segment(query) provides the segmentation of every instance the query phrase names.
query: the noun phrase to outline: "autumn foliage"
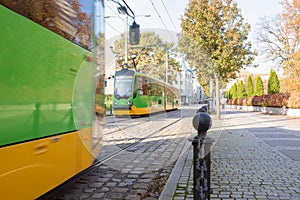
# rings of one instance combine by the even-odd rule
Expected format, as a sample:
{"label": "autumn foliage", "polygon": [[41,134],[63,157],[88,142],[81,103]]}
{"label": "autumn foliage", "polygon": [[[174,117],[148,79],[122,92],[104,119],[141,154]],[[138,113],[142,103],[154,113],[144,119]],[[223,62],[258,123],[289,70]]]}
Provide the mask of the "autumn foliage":
{"label": "autumn foliage", "polygon": [[1,4],[11,9],[29,19],[39,24],[63,37],[89,50],[91,44],[92,24],[91,15],[87,13],[82,11],[82,5],[76,0],[14,0],[15,1],[7,0],[0,0]]}
{"label": "autumn foliage", "polygon": [[294,108],[300,108],[300,91],[295,91],[291,93],[288,103],[287,107]]}
{"label": "autumn foliage", "polygon": [[266,94],[259,96],[250,97],[244,98],[240,98],[228,99],[227,103],[230,105],[249,106],[254,106],[271,107],[275,107],[282,108],[280,107],[295,108],[300,108],[300,92],[293,92],[291,93],[284,93]]}

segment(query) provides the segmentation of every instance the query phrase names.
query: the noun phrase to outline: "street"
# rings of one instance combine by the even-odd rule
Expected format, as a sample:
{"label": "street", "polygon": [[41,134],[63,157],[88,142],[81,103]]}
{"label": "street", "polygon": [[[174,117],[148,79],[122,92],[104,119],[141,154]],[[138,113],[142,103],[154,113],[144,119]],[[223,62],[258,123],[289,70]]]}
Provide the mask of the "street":
{"label": "street", "polygon": [[[112,116],[107,118],[104,139],[104,145],[98,157],[99,164],[94,168],[43,197],[43,199],[124,199],[133,200],[146,199],[150,200],[159,199],[172,170],[177,167],[176,161],[184,155],[184,165],[180,170],[178,182],[168,183],[175,187],[174,200],[193,199],[192,149],[189,143],[196,133],[191,122],[193,116],[200,105],[192,106],[184,106],[180,110],[167,113],[162,113],[140,118],[116,118]],[[214,140],[211,150],[211,199],[300,199],[300,119],[290,117],[235,110],[222,110],[222,119],[218,120],[213,116],[213,125],[206,135]]]}
{"label": "street", "polygon": [[185,106],[175,111],[152,114],[150,116],[129,118],[131,117],[120,117],[108,116],[106,119],[106,124],[104,132],[104,138],[103,147],[97,157],[98,161],[97,166],[88,172],[81,174],[81,175],[44,196],[42,199],[126,199],[130,200],[139,199],[150,196],[155,199],[159,199],[159,194],[162,190],[175,163],[181,153],[184,146],[190,137],[195,131],[192,125],[192,118],[196,112],[200,105],[194,105],[192,106]]}

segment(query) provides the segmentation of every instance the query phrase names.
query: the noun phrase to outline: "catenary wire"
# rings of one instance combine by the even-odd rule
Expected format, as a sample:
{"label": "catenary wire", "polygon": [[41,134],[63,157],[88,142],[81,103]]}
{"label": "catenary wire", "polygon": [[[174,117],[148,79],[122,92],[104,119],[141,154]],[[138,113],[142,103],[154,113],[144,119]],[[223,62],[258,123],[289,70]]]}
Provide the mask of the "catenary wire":
{"label": "catenary wire", "polygon": [[122,34],[122,33],[110,24],[105,20],[105,23],[115,31],[120,34]]}
{"label": "catenary wire", "polygon": [[175,31],[178,32],[174,22],[172,18],[171,18],[167,8],[166,7],[165,2],[164,4],[163,0],[161,0],[161,1],[168,16],[172,24]]}
{"label": "catenary wire", "polygon": [[160,14],[153,2],[152,0],[149,0],[151,3],[155,11],[163,25],[169,34],[172,40],[175,41],[172,35],[167,27]]}
{"label": "catenary wire", "polygon": [[[125,19],[120,16],[120,14],[115,11],[109,4],[105,3],[106,6],[119,18],[125,23],[126,23]],[[126,24],[129,25],[129,23]]]}

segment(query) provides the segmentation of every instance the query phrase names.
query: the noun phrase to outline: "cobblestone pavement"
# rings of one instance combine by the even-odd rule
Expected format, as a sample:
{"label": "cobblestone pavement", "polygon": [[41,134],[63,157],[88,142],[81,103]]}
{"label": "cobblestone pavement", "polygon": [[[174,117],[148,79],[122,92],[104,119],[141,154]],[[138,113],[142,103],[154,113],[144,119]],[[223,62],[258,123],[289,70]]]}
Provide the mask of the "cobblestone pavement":
{"label": "cobblestone pavement", "polygon": [[[223,114],[223,120],[224,124],[222,132],[211,130],[208,135],[216,140],[211,152],[211,190],[211,199],[284,199],[288,200],[292,199],[296,200],[300,199],[300,119],[283,116],[279,116],[267,115],[259,113],[249,113],[236,110],[230,110]],[[192,148],[190,147],[181,173],[173,199],[176,200],[193,199],[193,183]],[[222,123],[215,120],[212,122]]]}
{"label": "cobblestone pavement", "polygon": [[[195,132],[192,126],[192,118],[196,111],[199,105],[184,107],[181,110],[181,116],[171,116],[165,119],[159,118],[159,115],[150,116],[150,120],[144,121],[141,119],[134,120],[132,127],[128,124],[128,120],[119,118],[118,127],[111,124],[108,127],[105,137],[104,146],[99,156],[99,159],[106,157],[116,150],[121,150],[119,153],[94,169],[81,175],[46,195],[40,199],[59,199],[63,200],[76,199],[126,200],[137,200],[142,199],[151,200],[158,199],[161,191],[167,181],[169,175],[173,168],[175,163],[192,133]],[[144,137],[145,133],[148,137],[143,139],[137,144],[123,150],[125,144],[130,144]],[[177,122],[162,129],[162,123]]]}

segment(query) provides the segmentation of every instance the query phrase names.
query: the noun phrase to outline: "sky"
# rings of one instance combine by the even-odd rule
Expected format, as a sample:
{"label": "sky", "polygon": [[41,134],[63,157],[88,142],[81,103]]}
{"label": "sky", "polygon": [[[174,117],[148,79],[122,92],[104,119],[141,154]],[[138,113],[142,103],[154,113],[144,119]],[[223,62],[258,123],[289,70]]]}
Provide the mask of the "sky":
{"label": "sky", "polygon": [[[175,34],[181,31],[180,24],[180,18],[183,17],[189,1],[187,0],[125,0],[136,16],[136,22],[140,25],[140,29],[159,29],[163,30],[167,29],[166,37],[172,38],[174,41],[176,38]],[[254,43],[255,35],[254,31],[260,18],[264,16],[273,16],[281,12],[282,6],[279,4],[280,0],[236,0],[237,3],[245,20],[251,24],[252,30],[249,35],[249,39]],[[117,9],[118,5],[111,0],[105,0],[105,14],[107,18],[105,19],[106,31],[106,38],[109,39],[121,34],[124,33],[125,26],[125,19],[124,15],[119,15]],[[269,66],[264,66],[259,69],[255,69],[255,71],[265,70],[265,68]],[[129,20],[129,24],[131,24],[133,20]],[[150,15],[150,17],[146,17],[145,15]],[[123,0],[119,0],[121,4]]]}

